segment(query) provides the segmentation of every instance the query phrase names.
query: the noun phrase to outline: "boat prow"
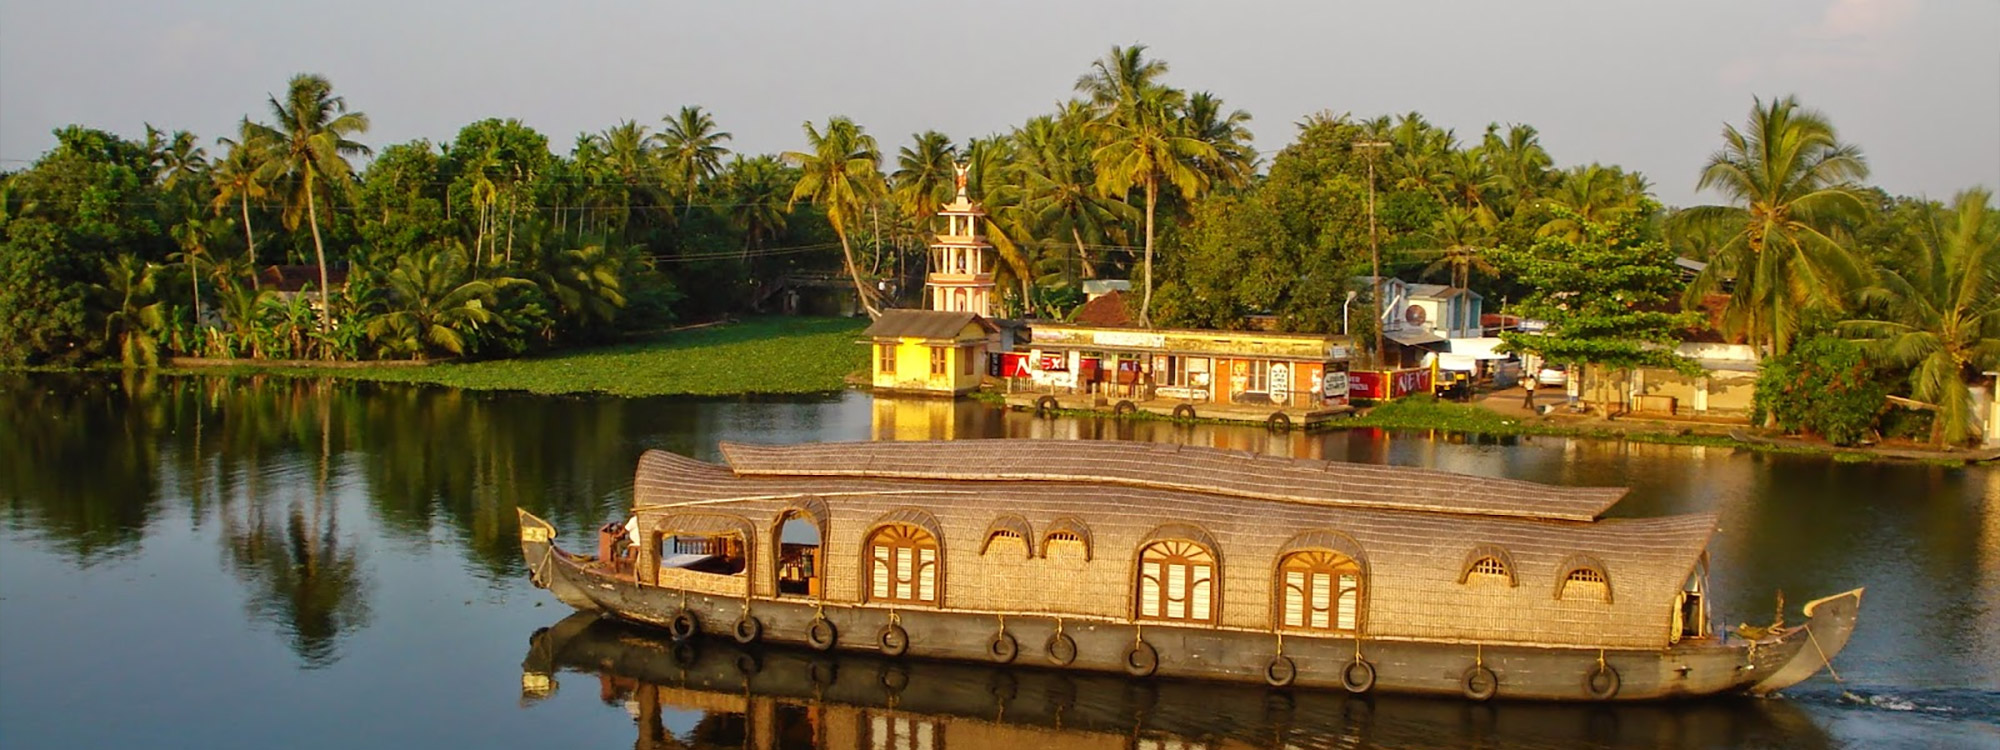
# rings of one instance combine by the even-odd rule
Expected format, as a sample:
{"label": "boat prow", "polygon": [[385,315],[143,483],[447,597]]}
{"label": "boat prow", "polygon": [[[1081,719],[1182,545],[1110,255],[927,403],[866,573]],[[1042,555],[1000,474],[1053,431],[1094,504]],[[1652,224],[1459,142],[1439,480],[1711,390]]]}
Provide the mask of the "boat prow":
{"label": "boat prow", "polygon": [[1766,695],[1792,686],[1809,678],[1823,669],[1831,669],[1831,661],[1847,644],[1856,625],[1863,589],[1856,589],[1815,600],[1804,605],[1803,611],[1808,619],[1805,623],[1784,633],[1784,640],[1804,639],[1805,643],[1791,658],[1762,680],[1751,686],[1750,692],[1757,695]]}
{"label": "boat prow", "polygon": [[555,574],[554,564],[560,559],[572,556],[554,545],[556,530],[553,525],[525,510],[517,508],[520,531],[520,540],[524,559],[530,567],[530,581],[540,588],[546,588],[563,603],[582,611],[598,611],[600,606],[566,578]]}

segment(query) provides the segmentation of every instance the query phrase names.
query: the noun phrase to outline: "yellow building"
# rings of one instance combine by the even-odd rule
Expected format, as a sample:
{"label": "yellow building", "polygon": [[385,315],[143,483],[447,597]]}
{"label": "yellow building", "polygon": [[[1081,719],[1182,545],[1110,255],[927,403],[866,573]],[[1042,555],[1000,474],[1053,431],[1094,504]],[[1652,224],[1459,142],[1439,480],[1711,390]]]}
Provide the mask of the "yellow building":
{"label": "yellow building", "polygon": [[875,390],[956,395],[978,389],[986,372],[988,337],[997,330],[994,325],[974,313],[892,309],[886,311],[864,332],[871,344],[873,384]]}

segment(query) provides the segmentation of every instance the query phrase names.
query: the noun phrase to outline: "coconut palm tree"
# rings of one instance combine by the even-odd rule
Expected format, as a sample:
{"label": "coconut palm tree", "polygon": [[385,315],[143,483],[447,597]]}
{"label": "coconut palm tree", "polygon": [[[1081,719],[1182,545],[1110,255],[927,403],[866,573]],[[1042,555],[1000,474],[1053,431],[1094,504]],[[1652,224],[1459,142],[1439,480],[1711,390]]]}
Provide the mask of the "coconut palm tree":
{"label": "coconut palm tree", "polygon": [[1253,137],[1247,126],[1252,116],[1241,108],[1224,113],[1224,105],[1220,97],[1205,91],[1188,96],[1184,121],[1190,135],[1214,148],[1218,155],[1216,159],[1202,162],[1201,167],[1211,183],[1236,187],[1246,186],[1256,168],[1258,157],[1252,142]]}
{"label": "coconut palm tree", "polygon": [[348,137],[367,131],[370,122],[363,112],[349,112],[344,97],[333,95],[330,81],[318,75],[302,74],[292,77],[285,98],[269,97],[273,125],[259,125],[259,138],[273,145],[272,159],[266,162],[262,176],[281,179],[286,187],[284,222],[288,229],[296,229],[302,215],[310,223],[320,279],[319,293],[323,308],[319,317],[321,334],[329,333],[332,315],[325,250],[318,220],[318,205],[323,187],[352,180],[353,169],[347,158],[371,154],[370,148]]}
{"label": "coconut palm tree", "polygon": [[748,159],[737,154],[724,172],[723,183],[728,199],[727,217],[732,227],[743,234],[743,257],[747,259],[749,255],[786,228],[789,212],[787,205],[792,188],[784,165],[767,154]]}
{"label": "coconut palm tree", "polygon": [[665,160],[684,193],[683,220],[689,215],[694,197],[701,182],[708,180],[720,170],[723,158],[730,151],[720,143],[733,139],[732,135],[719,129],[712,116],[697,105],[681,107],[676,115],[663,118],[663,130],[658,136]]}
{"label": "coconut palm tree", "polygon": [[938,212],[941,204],[952,197],[955,163],[959,153],[946,134],[933,130],[914,135],[912,144],[901,148],[897,157],[898,169],[890,175],[891,196],[899,207],[920,227]]}
{"label": "coconut palm tree", "polygon": [[1496,185],[1510,199],[1506,202],[1515,210],[1533,203],[1552,182],[1552,158],[1540,144],[1538,131],[1532,125],[1510,124],[1503,135],[1497,123],[1488,128],[1478,152],[1496,178]]}
{"label": "coconut palm tree", "polygon": [[787,208],[802,200],[823,206],[841,244],[845,267],[857,293],[857,303],[871,318],[880,317],[875,291],[864,283],[854,258],[850,238],[851,230],[869,207],[885,196],[887,189],[879,168],[881,157],[876,141],[849,118],[837,116],[830,119],[822,131],[808,121],[803,125],[809,150],[786,152],[782,158],[803,170],[794,188]]}
{"label": "coconut palm tree", "polygon": [[1841,241],[1842,225],[1859,220],[1867,208],[1858,184],[1869,172],[1859,148],[1841,142],[1826,116],[1787,97],[1766,103],[1756,99],[1746,130],[1724,126],[1724,147],[1711,156],[1696,187],[1720,191],[1732,204],[1693,207],[1679,214],[1676,220],[1725,231],[1728,238],[1706,260],[1710,263],[1688,287],[1684,300],[1691,306],[1730,279],[1733,283],[1724,312],[1724,326],[1774,353],[1785,352],[1805,312],[1816,309],[1840,309],[1845,293],[1861,279],[1860,266]]}
{"label": "coconut palm tree", "polygon": [[[237,202],[246,243],[245,257],[252,267],[256,265],[256,250],[250,212],[250,201],[263,199],[269,195],[270,187],[261,174],[270,156],[270,144],[262,139],[262,131],[245,117],[239,124],[239,137],[234,140],[226,137],[218,138],[218,144],[228,148],[223,158],[215,162],[210,173],[216,193],[209,207],[219,216],[230,202]],[[252,284],[257,283],[253,273]]]}
{"label": "coconut palm tree", "polygon": [[1023,203],[1039,235],[1066,235],[1072,240],[1078,264],[1066,264],[1066,277],[1095,278],[1097,273],[1086,238],[1093,242],[1101,241],[1115,225],[1136,220],[1138,212],[1129,204],[1096,191],[1091,159],[1093,149],[1082,132],[1090,116],[1081,102],[1072,101],[1066,105],[1061,115],[1035,117],[1012,135],[1021,148],[1012,168],[1024,192]]}
{"label": "coconut palm tree", "polygon": [[126,367],[157,366],[159,342],[156,334],[165,324],[163,304],[157,299],[158,283],[158,267],[142,260],[136,255],[124,254],[104,263],[105,281],[94,288],[105,309],[103,340],[117,340],[121,359]]}
{"label": "coconut palm tree", "polygon": [[1886,320],[1852,320],[1840,326],[1846,333],[1864,338],[1870,353],[1891,364],[1911,368],[1910,385],[1913,398],[1934,405],[1936,411],[1931,438],[1932,444],[1960,443],[1976,434],[1969,383],[2000,366],[2000,217],[1989,205],[1991,194],[1983,188],[1959,193],[1949,212],[1936,210],[1916,233],[1894,267],[1878,270],[1874,284],[1860,293],[1862,301],[1881,305]]}
{"label": "coconut palm tree", "polygon": [[1221,158],[1214,146],[1190,136],[1181,121],[1186,96],[1157,82],[1168,69],[1164,61],[1144,59],[1144,44],[1126,48],[1114,47],[1108,56],[1093,63],[1092,72],[1078,79],[1076,89],[1089,97],[1097,115],[1085,130],[1098,145],[1092,156],[1100,194],[1121,195],[1139,187],[1145,198],[1144,289],[1139,318],[1142,326],[1150,326],[1156,213],[1162,183],[1193,199],[1206,190],[1210,181],[1199,165]]}
{"label": "coconut palm tree", "polygon": [[494,299],[498,288],[521,281],[509,278],[473,279],[461,251],[439,250],[422,257],[404,255],[382,279],[391,309],[368,321],[367,332],[388,353],[407,354],[419,360],[435,350],[464,355],[469,338],[481,326],[495,321]]}
{"label": "coconut palm tree", "polygon": [[1457,288],[1468,288],[1470,272],[1475,268],[1490,275],[1498,273],[1493,265],[1481,256],[1481,252],[1493,246],[1494,237],[1491,216],[1479,210],[1447,206],[1423,237],[1438,247],[1439,256],[1422,270],[1427,275],[1443,270],[1449,270],[1450,286]]}
{"label": "coconut palm tree", "polygon": [[1642,177],[1624,172],[1616,167],[1605,167],[1595,163],[1585,166],[1575,167],[1563,172],[1556,187],[1543,201],[1544,206],[1565,208],[1556,212],[1536,230],[1537,237],[1557,237],[1571,243],[1582,243],[1587,237],[1587,226],[1622,223],[1640,210],[1647,190]]}

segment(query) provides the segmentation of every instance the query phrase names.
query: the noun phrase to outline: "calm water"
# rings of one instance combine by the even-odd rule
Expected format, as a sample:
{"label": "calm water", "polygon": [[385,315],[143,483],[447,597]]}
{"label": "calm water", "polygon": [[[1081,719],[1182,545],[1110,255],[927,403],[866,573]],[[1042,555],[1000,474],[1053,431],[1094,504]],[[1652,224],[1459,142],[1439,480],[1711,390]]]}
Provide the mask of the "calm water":
{"label": "calm water", "polygon": [[[781,402],[559,398],[276,379],[118,378],[0,374],[0,748],[473,746],[650,747],[1198,747],[2000,747],[2000,469],[1858,464],[1720,450],[1542,438],[1499,441],[1440,434],[1375,432],[1274,436],[1262,430],[1036,419],[967,403],[875,401],[864,395]],[[650,447],[715,459],[717,442],[1004,437],[1172,441],[1270,453],[1440,468],[1463,473],[1634,488],[1617,515],[1720,511],[1723,529],[1713,548],[1715,594],[1731,621],[1767,622],[1779,589],[1792,602],[1867,585],[1861,628],[1836,664],[1844,685],[1823,675],[1778,699],[1609,708],[1272,695],[1261,690],[1126,682],[1030,670],[960,669],[848,659],[816,666],[787,651],[742,655],[716,645],[685,654],[644,633],[564,621],[569,611],[526,583],[511,507],[527,507],[577,537],[628,504],[634,458]],[[806,675],[832,666],[840,679],[816,691]],[[755,658],[760,668],[746,685],[735,659]]]}

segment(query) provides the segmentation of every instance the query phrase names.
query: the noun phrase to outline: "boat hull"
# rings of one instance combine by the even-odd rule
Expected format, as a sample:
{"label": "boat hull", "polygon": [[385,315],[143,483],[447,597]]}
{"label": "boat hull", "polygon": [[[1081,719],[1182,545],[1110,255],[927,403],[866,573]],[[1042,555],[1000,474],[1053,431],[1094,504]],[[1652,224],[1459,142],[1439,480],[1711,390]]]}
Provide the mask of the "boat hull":
{"label": "boat hull", "polygon": [[[536,581],[570,606],[660,628],[674,628],[685,613],[698,632],[729,638],[745,615],[756,620],[759,641],[821,649],[887,654],[882,635],[892,625],[901,629],[906,646],[897,658],[935,659],[1153,677],[1223,681],[1339,691],[1357,688],[1362,670],[1349,670],[1358,655],[1371,669],[1368,692],[1552,701],[1642,701],[1780,689],[1812,675],[1824,662],[1810,648],[1807,628],[1793,628],[1765,642],[1700,640],[1659,651],[1534,647],[1519,645],[1284,636],[1266,632],[1066,618],[1052,615],[892,608],[870,605],[836,604],[790,597],[748,599],[643,584],[593,567],[590,559],[555,549],[551,533],[527,532],[522,547]],[[1157,655],[1153,669],[1135,669],[1131,651],[1141,642]],[[1074,657],[1065,662],[1048,647],[1058,633],[1074,643]],[[991,644],[1002,631],[1017,644],[1011,659],[1001,660]],[[833,628],[832,644],[811,638],[817,620]],[[1467,677],[1481,669],[1489,671],[1493,689]],[[523,532],[548,525],[523,512]],[[1615,686],[1599,675],[1600,664],[1616,673]],[[1280,655],[1289,662],[1289,669],[1272,667]],[[1850,613],[1845,603],[1822,608]]]}

